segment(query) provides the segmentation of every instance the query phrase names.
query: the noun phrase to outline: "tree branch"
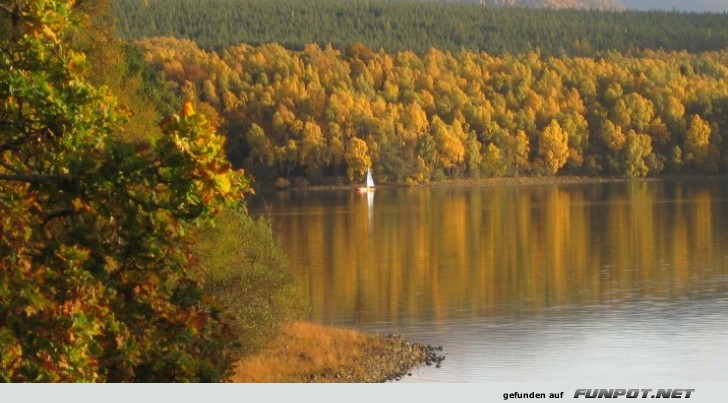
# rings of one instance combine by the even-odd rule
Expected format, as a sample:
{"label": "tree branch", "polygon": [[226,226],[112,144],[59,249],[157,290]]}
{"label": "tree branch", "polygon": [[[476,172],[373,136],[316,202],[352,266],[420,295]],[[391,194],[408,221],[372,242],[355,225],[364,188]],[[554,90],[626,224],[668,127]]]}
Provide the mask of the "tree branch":
{"label": "tree branch", "polygon": [[[11,20],[11,26],[15,29],[19,25],[21,14],[20,4],[16,4],[14,10],[9,7],[11,6],[7,6],[0,3],[0,11],[1,11],[9,16]],[[17,39],[18,32],[13,32],[12,38]]]}
{"label": "tree branch", "polygon": [[16,17],[18,15],[6,6],[2,4],[0,4],[0,11],[1,11],[12,17]]}
{"label": "tree branch", "polygon": [[161,210],[167,209],[169,209],[157,203],[144,201],[134,196],[128,192],[123,192],[123,195],[128,199],[139,205],[149,209],[149,208],[157,210],[163,209]]}
{"label": "tree branch", "polygon": [[0,181],[15,182],[23,182],[33,184],[47,183],[67,180],[71,178],[61,175],[50,175],[28,174],[0,174]]}
{"label": "tree branch", "polygon": [[63,210],[46,216],[41,226],[45,227],[48,222],[56,218],[58,218],[70,216],[74,214],[74,210]]}
{"label": "tree branch", "polygon": [[[12,166],[8,164],[1,160],[0,161],[0,167],[4,168],[9,171],[15,174],[17,174],[20,172]],[[3,147],[0,147],[0,152],[1,154],[4,150]]]}

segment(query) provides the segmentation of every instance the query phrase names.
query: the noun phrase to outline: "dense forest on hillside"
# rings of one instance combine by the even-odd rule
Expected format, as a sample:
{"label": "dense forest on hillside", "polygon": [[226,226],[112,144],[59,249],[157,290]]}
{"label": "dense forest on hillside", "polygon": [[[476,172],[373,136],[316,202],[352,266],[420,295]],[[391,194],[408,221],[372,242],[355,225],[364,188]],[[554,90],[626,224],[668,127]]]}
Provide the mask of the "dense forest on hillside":
{"label": "dense forest on hillside", "polygon": [[353,42],[360,42],[375,50],[382,48],[390,52],[408,50],[421,54],[432,48],[450,51],[468,50],[489,52],[494,54],[517,53],[538,49],[545,55],[576,55],[591,56],[607,50],[627,52],[639,49],[685,50],[695,52],[723,49],[728,46],[728,14],[693,14],[662,12],[630,12],[504,8],[483,7],[477,4],[425,3],[408,1],[358,0],[187,0],[115,0],[121,36],[128,38],[170,36],[192,39],[204,48],[213,49],[244,43],[257,44],[276,42],[290,49],[301,50],[306,44],[315,43],[322,47],[330,43],[341,50]]}
{"label": "dense forest on hillside", "polygon": [[[562,8],[587,9],[612,10],[624,10],[625,6],[618,0],[408,0],[412,1],[450,3],[454,3],[477,4],[490,7],[506,7],[553,8],[557,9]],[[388,0],[391,1],[402,1],[400,0]]]}
{"label": "dense forest on hillside", "polygon": [[675,9],[687,12],[724,12],[728,11],[728,4],[723,0],[620,0],[627,8],[637,10],[668,10]]}
{"label": "dense forest on hillside", "polygon": [[548,57],[532,52],[519,56],[495,56],[482,52],[443,52],[435,49],[421,56],[410,51],[397,53],[375,52],[358,43],[342,51],[310,44],[302,51],[289,51],[279,45],[239,45],[216,52],[203,50],[191,41],[167,38],[137,40],[147,62],[167,75],[169,88],[198,102],[198,107],[212,115],[229,137],[228,150],[234,163],[246,165],[262,182],[305,177],[310,183],[346,172],[351,179],[359,180],[367,167],[372,166],[379,177],[392,181],[418,183],[449,176],[551,175],[561,173],[638,177],[663,173],[710,172],[726,171],[725,146],[722,136],[728,126],[728,51],[700,54],[649,51],[633,57],[613,53],[601,58]]}

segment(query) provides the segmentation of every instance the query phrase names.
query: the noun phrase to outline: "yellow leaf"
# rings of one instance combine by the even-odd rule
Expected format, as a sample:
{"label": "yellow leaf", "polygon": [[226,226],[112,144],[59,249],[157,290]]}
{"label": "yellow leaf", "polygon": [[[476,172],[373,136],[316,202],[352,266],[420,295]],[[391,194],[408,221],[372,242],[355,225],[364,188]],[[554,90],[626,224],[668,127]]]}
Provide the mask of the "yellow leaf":
{"label": "yellow leaf", "polygon": [[75,198],[72,202],[72,206],[75,212],[76,211],[80,211],[82,208],[83,210],[84,205],[83,201],[79,198]]}
{"label": "yellow leaf", "polygon": [[44,35],[52,40],[54,41],[52,42],[58,42],[58,40],[56,34],[46,25],[44,25],[42,29]]}
{"label": "yellow leaf", "polygon": [[195,113],[193,105],[191,101],[190,100],[186,100],[183,104],[181,113],[183,117],[189,117],[193,115]]}
{"label": "yellow leaf", "polygon": [[224,193],[226,193],[230,192],[231,188],[231,183],[229,178],[228,175],[215,175],[214,179],[217,187],[220,190]]}

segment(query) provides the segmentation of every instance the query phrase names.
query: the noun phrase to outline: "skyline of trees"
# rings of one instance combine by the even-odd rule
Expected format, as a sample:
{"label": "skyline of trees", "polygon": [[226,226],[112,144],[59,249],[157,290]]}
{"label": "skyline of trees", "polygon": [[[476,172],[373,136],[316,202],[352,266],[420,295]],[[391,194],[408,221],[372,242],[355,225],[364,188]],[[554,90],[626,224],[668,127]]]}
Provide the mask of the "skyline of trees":
{"label": "skyline of trees", "polygon": [[435,2],[364,0],[181,0],[116,0],[114,4],[118,19],[118,28],[122,37],[133,39],[145,37],[169,36],[192,39],[205,49],[219,49],[244,43],[255,45],[276,42],[289,49],[300,50],[312,42],[322,47],[331,44],[340,51],[356,41],[376,51],[382,48],[389,53],[410,50],[422,56],[431,48],[455,52],[462,50],[483,51],[496,55],[521,53],[538,50],[544,55],[595,56],[610,51],[624,53],[652,49],[698,52],[720,50],[728,46],[728,13],[703,14],[657,11],[619,11],[532,9],[508,7],[485,7],[478,4],[459,4]]}

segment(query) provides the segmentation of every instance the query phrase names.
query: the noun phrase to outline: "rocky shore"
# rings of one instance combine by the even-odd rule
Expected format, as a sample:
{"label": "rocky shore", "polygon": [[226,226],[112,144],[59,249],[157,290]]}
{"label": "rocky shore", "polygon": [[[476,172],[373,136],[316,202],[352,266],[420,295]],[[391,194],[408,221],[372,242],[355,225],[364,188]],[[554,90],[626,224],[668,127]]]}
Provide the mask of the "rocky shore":
{"label": "rocky shore", "polygon": [[303,322],[295,322],[284,326],[280,335],[273,340],[260,352],[241,361],[232,380],[233,382],[280,383],[370,383],[395,381],[409,375],[414,368],[424,365],[433,365],[439,368],[445,359],[441,346],[432,346],[409,342],[397,335],[370,335],[348,329],[329,327]]}

